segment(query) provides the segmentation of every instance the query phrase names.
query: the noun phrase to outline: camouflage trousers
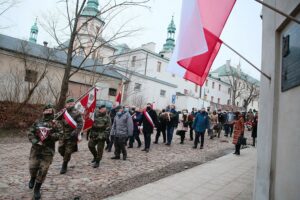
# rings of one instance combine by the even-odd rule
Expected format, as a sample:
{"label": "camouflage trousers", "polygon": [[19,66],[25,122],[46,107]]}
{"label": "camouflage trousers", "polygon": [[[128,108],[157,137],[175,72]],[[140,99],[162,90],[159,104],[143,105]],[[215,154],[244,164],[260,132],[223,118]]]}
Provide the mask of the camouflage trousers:
{"label": "camouflage trousers", "polygon": [[[104,147],[105,145],[105,141],[107,140],[103,139],[96,139],[90,138],[89,143],[88,141],[88,146],[90,151],[94,157],[96,161],[100,161],[102,159]],[[96,147],[97,145],[97,149],[96,151]]]}
{"label": "camouflage trousers", "polygon": [[43,183],[46,177],[49,167],[51,164],[53,160],[53,156],[55,155],[47,154],[43,154],[41,150],[36,148],[32,147],[30,152],[29,165],[29,169],[31,177],[36,178],[36,182],[41,183]]}
{"label": "camouflage trousers", "polygon": [[71,158],[72,153],[77,152],[78,150],[77,141],[72,139],[62,139],[64,140],[59,140],[59,144],[58,151],[63,158],[64,163],[65,162],[69,162]]}

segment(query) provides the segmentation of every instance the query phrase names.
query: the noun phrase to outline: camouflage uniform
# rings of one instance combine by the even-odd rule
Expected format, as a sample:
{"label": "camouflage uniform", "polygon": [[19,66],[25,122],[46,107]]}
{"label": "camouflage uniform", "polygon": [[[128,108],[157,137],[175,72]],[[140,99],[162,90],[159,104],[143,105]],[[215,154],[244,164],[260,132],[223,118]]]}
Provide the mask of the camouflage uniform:
{"label": "camouflage uniform", "polygon": [[53,111],[52,107],[48,105],[44,111],[49,109],[51,113],[44,114],[44,117],[41,119],[36,121],[32,126],[28,135],[29,141],[33,144],[30,151],[29,164],[29,169],[31,177],[29,184],[29,188],[32,189],[34,186],[34,199],[40,199],[41,195],[40,194],[40,190],[41,186],[45,179],[50,165],[51,165],[54,156],[55,150],[55,143],[59,138],[60,133],[61,135],[61,128],[58,123],[53,121]]}
{"label": "camouflage uniform", "polygon": [[[109,135],[110,131],[110,120],[109,116],[105,113],[100,113],[102,112],[97,111],[94,116],[94,121],[93,126],[90,130],[89,132],[89,136],[90,140],[89,139],[88,145],[90,152],[93,154],[94,158],[92,162],[94,161],[95,163],[94,167],[98,167],[99,165],[100,160],[102,159],[103,151],[106,139]],[[97,145],[97,149],[96,151],[96,147]]]}
{"label": "camouflage uniform", "polygon": [[67,165],[71,158],[71,154],[77,151],[78,149],[77,142],[77,138],[83,126],[83,120],[81,114],[73,107],[69,109],[67,109],[67,110],[69,114],[77,124],[77,126],[75,129],[70,126],[67,121],[63,118],[62,121],[63,134],[60,136],[59,141],[59,146],[58,150],[60,154],[63,158],[63,163],[62,168],[60,173],[62,174],[66,173],[67,169]]}
{"label": "camouflage uniform", "polygon": [[[31,177],[36,177],[36,181],[40,183],[43,183],[46,177],[47,172],[49,167],[52,162],[55,151],[55,143],[59,138],[59,131],[57,127],[52,122],[52,120],[41,119],[41,120],[36,121],[31,128],[30,132],[28,133],[28,137],[32,145],[30,153],[30,158],[29,169]],[[44,143],[41,142],[39,137],[37,134],[39,130],[39,127],[44,127],[49,128],[51,132],[49,136],[42,142]]]}

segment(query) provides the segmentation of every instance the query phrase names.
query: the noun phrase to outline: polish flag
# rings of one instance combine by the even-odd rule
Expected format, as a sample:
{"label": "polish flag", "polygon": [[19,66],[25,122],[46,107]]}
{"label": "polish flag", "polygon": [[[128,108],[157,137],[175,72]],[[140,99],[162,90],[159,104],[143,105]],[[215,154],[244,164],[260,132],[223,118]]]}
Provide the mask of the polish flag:
{"label": "polish flag", "polygon": [[219,37],[231,12],[236,0],[188,0],[182,2],[181,20],[179,34],[175,49],[168,67],[168,71],[176,74],[199,85],[203,85],[208,75],[214,60],[217,55],[222,43]]}

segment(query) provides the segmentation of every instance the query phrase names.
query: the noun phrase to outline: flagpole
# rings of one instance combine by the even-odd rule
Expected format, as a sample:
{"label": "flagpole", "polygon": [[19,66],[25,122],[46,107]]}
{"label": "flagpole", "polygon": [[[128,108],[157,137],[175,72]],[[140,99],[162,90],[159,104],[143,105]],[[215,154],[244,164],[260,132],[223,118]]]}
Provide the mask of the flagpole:
{"label": "flagpole", "polygon": [[253,0],[255,1],[272,10],[282,15],[295,22],[299,24],[300,24],[300,21],[294,17],[289,15],[274,7],[260,0]]}
{"label": "flagpole", "polygon": [[[83,97],[92,90],[96,87],[95,85],[93,86],[86,92],[78,98],[75,102],[75,104],[79,101],[80,101],[82,97]],[[65,108],[61,110],[60,113],[56,113],[59,114],[53,119],[56,120],[57,119],[64,113],[65,109]]]}
{"label": "flagpole", "polygon": [[227,47],[242,58],[244,60],[258,71],[264,76],[270,80],[271,82],[271,77],[262,71],[256,66],[247,59],[242,55],[238,52],[223,41],[222,41],[225,46]]}

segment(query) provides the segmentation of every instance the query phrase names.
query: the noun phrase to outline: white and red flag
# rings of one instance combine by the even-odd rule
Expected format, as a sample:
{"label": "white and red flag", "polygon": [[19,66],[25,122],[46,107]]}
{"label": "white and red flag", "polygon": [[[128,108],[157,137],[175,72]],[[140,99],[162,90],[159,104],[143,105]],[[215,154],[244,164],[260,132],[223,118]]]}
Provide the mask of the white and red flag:
{"label": "white and red flag", "polygon": [[227,20],[231,12],[236,0],[188,0],[182,2],[181,20],[179,34],[175,49],[167,70],[178,75],[199,85],[203,85],[208,75],[214,60],[217,55],[222,43],[220,36]]}
{"label": "white and red flag", "polygon": [[96,97],[98,89],[95,87],[94,87],[87,93],[75,104],[75,108],[81,113],[84,121],[83,130],[84,131],[85,131],[91,128],[93,124],[94,120],[94,112],[96,108]]}

